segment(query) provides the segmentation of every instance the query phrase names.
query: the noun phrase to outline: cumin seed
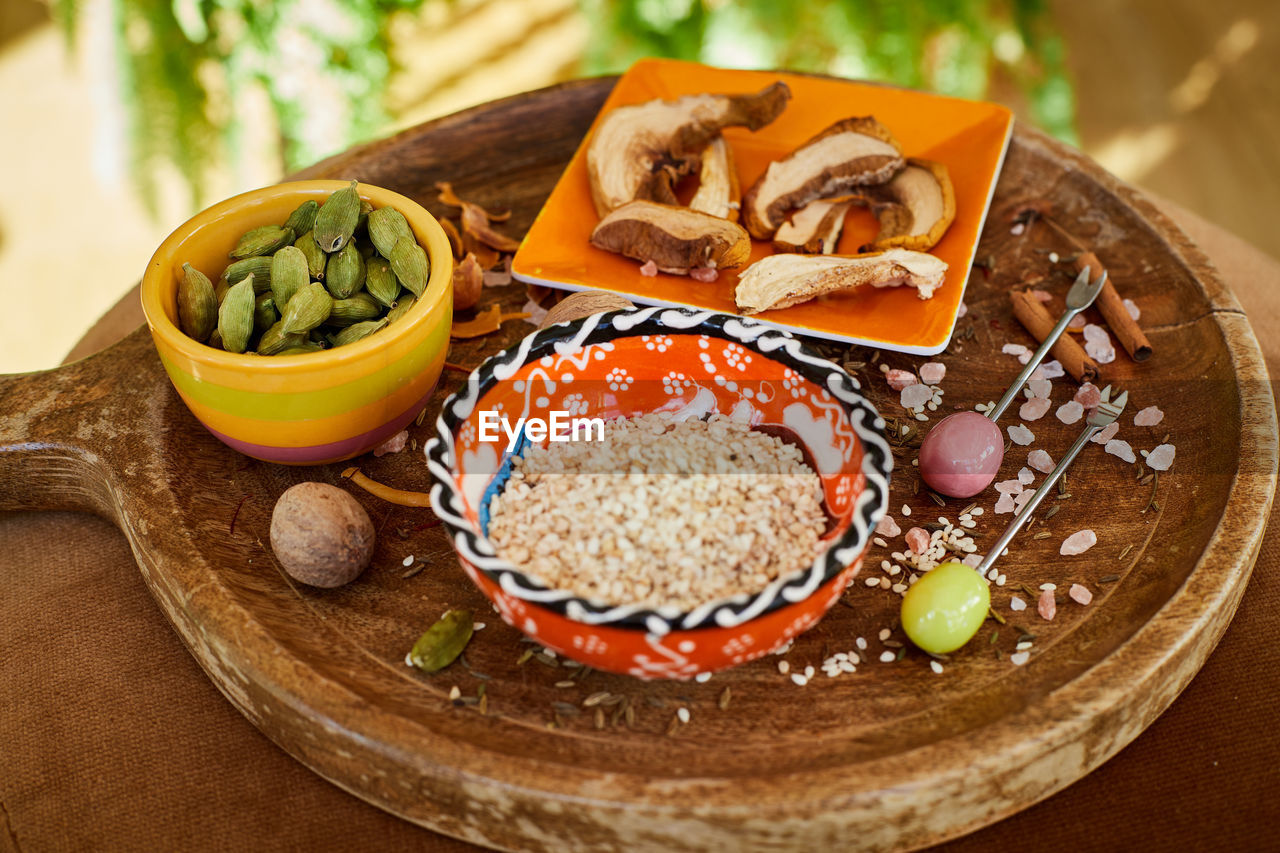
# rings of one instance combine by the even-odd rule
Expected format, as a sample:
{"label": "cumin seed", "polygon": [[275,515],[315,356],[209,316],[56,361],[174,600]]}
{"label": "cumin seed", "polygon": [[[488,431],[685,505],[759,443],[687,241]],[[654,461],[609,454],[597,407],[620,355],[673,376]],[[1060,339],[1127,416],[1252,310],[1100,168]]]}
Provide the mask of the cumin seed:
{"label": "cumin seed", "polygon": [[1038,540],[1051,537],[1051,533],[1048,531],[1044,531],[1042,530],[1034,535],[1032,538],[1034,540]]}
{"label": "cumin seed", "polygon": [[1043,518],[1044,521],[1047,521],[1057,514],[1061,507],[1059,504],[1055,504],[1046,512]]}
{"label": "cumin seed", "polygon": [[723,711],[727,710],[730,704],[731,698],[731,688],[727,685],[720,695],[717,703],[720,710]]}
{"label": "cumin seed", "polygon": [[1099,579],[1097,583],[1101,584],[1117,582],[1120,578],[1120,576],[1116,574],[1111,574]]}

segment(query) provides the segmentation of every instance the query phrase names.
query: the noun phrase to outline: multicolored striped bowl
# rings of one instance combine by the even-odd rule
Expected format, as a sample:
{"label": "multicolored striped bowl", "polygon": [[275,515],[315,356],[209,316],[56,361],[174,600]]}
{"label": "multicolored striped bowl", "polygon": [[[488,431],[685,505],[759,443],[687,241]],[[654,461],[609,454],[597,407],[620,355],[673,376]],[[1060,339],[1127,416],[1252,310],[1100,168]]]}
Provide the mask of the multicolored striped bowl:
{"label": "multicolored striped bowl", "polygon": [[215,278],[228,263],[227,255],[241,234],[259,225],[283,223],[299,203],[310,198],[322,202],[334,191],[347,185],[344,181],[314,180],[281,184],[241,194],[208,208],[181,226],[162,243],[148,265],[141,286],[143,308],[160,358],[177,392],[195,417],[219,439],[241,453],[269,462],[300,465],[341,461],[372,449],[412,421],[425,406],[442,371],[449,340],[452,311],[452,255],[446,235],[435,218],[411,199],[379,187],[360,184],[360,195],[376,207],[391,206],[403,213],[430,260],[431,270],[425,293],[405,316],[379,333],[347,346],[316,353],[266,357],[225,352],[199,343],[183,334],[177,325],[176,291],[185,261]]}

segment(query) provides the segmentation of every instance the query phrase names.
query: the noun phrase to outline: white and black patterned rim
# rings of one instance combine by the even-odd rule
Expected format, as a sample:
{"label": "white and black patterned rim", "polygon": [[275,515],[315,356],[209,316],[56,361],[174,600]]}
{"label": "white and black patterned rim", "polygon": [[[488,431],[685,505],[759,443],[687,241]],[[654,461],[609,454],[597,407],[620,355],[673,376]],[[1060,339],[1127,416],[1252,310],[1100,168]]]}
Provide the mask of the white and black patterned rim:
{"label": "white and black patterned rim", "polygon": [[[892,456],[883,434],[884,420],[860,394],[857,382],[841,368],[807,348],[794,335],[748,318],[694,309],[653,307],[602,313],[537,331],[512,347],[489,358],[470,374],[464,386],[446,400],[436,424],[437,434],[426,444],[425,453],[432,480],[431,506],[446,527],[458,553],[510,595],[584,624],[641,629],[657,634],[707,627],[733,627],[806,598],[859,557],[887,507]],[[635,605],[614,606],[545,587],[497,555],[490,541],[466,518],[462,496],[455,481],[455,431],[469,418],[482,396],[497,383],[511,379],[523,365],[546,356],[573,354],[585,346],[634,336],[659,334],[697,334],[734,342],[766,358],[781,362],[831,394],[841,406],[862,445],[865,486],[854,506],[851,524],[811,566],[775,580],[759,593],[722,598],[685,612],[675,607],[654,609]]]}

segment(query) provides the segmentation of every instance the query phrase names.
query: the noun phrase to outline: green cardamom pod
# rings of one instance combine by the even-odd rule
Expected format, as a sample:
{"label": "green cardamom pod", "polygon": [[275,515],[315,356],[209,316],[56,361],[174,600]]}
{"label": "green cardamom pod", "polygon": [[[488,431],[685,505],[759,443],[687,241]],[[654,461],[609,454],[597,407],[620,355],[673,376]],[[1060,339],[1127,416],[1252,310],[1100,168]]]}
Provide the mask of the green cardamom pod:
{"label": "green cardamom pod", "polygon": [[416,298],[410,294],[404,296],[395,302],[392,306],[386,317],[389,322],[395,322],[405,315],[415,304]]}
{"label": "green cardamom pod", "polygon": [[351,238],[356,228],[361,212],[361,201],[357,193],[357,182],[353,180],[348,187],[335,191],[320,208],[315,219],[313,235],[318,246],[327,253],[333,253],[342,248]]}
{"label": "green cardamom pod", "polygon": [[326,349],[324,345],[308,341],[278,352],[277,355],[289,355],[302,354],[322,351]]}
{"label": "green cardamom pod", "polygon": [[439,671],[454,661],[466,647],[474,631],[474,622],[471,610],[449,610],[416,641],[406,658],[406,663],[428,673]]}
{"label": "green cardamom pod", "polygon": [[306,333],[292,334],[285,333],[282,321],[274,324],[263,333],[257,345],[257,354],[262,355],[277,355],[289,349],[309,343]]}
{"label": "green cardamom pod", "polygon": [[226,279],[229,285],[235,285],[248,276],[253,274],[255,285],[255,291],[259,293],[270,290],[272,261],[271,257],[256,256],[236,261],[230,264],[223,273],[222,277]]}
{"label": "green cardamom pod", "polygon": [[177,304],[180,329],[192,339],[201,342],[207,340],[217,325],[219,303],[212,283],[209,278],[188,263],[183,263],[184,276],[178,284],[177,295]]}
{"label": "green cardamom pod", "polygon": [[207,342],[207,345],[215,349],[223,349],[222,339],[219,332],[216,328],[210,336]]}
{"label": "green cardamom pod", "polygon": [[214,291],[217,302],[220,307],[225,298],[226,294],[229,290],[231,286],[225,278],[220,278],[214,286]]}
{"label": "green cardamom pod", "polygon": [[276,306],[286,306],[295,293],[310,282],[308,262],[304,252],[295,246],[291,245],[282,248],[275,253],[272,258],[270,274],[270,287]]}
{"label": "green cardamom pod", "polygon": [[293,230],[295,235],[301,235],[311,231],[313,227],[320,204],[315,199],[308,199],[299,205],[290,215],[284,224],[285,228]]}
{"label": "green cardamom pod", "polygon": [[356,233],[363,233],[367,231],[367,222],[369,214],[374,210],[373,205],[366,200],[362,199],[360,205],[360,211],[355,230]]}
{"label": "green cardamom pod", "polygon": [[366,337],[380,330],[388,325],[388,321],[383,317],[382,319],[357,322],[338,331],[333,338],[333,346],[338,347],[353,343]]}
{"label": "green cardamom pod", "polygon": [[369,294],[362,291],[348,298],[335,299],[328,323],[337,326],[346,326],[358,322],[379,318],[383,312],[383,306]]}
{"label": "green cardamom pod", "polygon": [[383,257],[389,258],[396,243],[401,238],[415,239],[413,233],[405,217],[396,209],[389,207],[377,208],[369,214],[368,225],[369,236],[374,246]]}
{"label": "green cardamom pod", "polygon": [[293,244],[297,248],[303,252],[307,262],[309,278],[323,280],[328,256],[315,242],[313,232],[308,231]]}
{"label": "green cardamom pod", "polygon": [[364,286],[366,275],[364,260],[353,242],[349,242],[338,251],[330,255],[326,269],[325,285],[333,297],[340,299],[346,298],[357,292]]}
{"label": "green cardamom pod", "polygon": [[297,333],[306,332],[319,326],[327,320],[331,312],[333,300],[322,284],[311,283],[297,291],[287,304],[282,312],[283,332],[288,333]]}
{"label": "green cardamom pod", "polygon": [[254,317],[254,333],[260,335],[276,323],[279,319],[279,314],[276,308],[275,298],[271,292],[260,294],[255,298]]}
{"label": "green cardamom pod", "polygon": [[420,297],[424,291],[428,280],[430,265],[426,252],[410,238],[401,238],[396,243],[389,258],[392,270],[403,286],[411,291],[416,297]]}
{"label": "green cardamom pod", "polygon": [[373,257],[366,263],[366,272],[365,287],[369,294],[383,305],[389,308],[393,306],[401,289],[400,284],[391,269],[389,261],[381,257]]}
{"label": "green cardamom pod", "polygon": [[253,229],[243,235],[228,256],[234,259],[241,259],[272,254],[278,249],[293,242],[297,236],[290,228],[274,225],[268,225]]}
{"label": "green cardamom pod", "polygon": [[231,287],[219,309],[217,330],[221,337],[223,350],[235,353],[243,353],[247,347],[250,336],[253,331],[255,299],[253,286],[254,280],[250,275]]}

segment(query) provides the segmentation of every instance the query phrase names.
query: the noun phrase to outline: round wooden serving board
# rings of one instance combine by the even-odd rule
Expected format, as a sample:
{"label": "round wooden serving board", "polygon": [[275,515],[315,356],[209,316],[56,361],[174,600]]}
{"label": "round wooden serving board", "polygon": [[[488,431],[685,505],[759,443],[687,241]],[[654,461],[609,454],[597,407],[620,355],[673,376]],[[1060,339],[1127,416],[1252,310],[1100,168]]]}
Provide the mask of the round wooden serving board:
{"label": "round wooden serving board", "polygon": [[[230,701],[279,745],[334,784],[411,821],[486,846],[537,850],[915,848],[975,829],[1048,796],[1096,767],[1140,733],[1190,681],[1230,621],[1257,554],[1275,483],[1275,413],[1261,357],[1246,318],[1201,253],[1142,197],[1066,147],[1023,127],[1017,128],[977,257],[996,259],[989,277],[974,269],[959,344],[946,354],[945,411],[996,397],[1019,368],[1000,346],[1031,341],[1010,317],[1006,290],[1031,279],[1061,295],[1070,275],[1037,247],[1068,251],[1041,225],[1015,237],[1009,220],[1024,204],[1045,202],[1099,253],[1125,295],[1137,301],[1156,356],[1137,366],[1121,353],[1106,378],[1132,392],[1120,435],[1138,448],[1153,448],[1167,432],[1178,456],[1147,513],[1151,487],[1136,483],[1135,468],[1091,444],[1069,473],[1069,493],[1055,517],[1020,535],[1001,565],[1010,584],[993,588],[993,604],[1012,624],[988,626],[937,675],[918,651],[881,664],[880,628],[894,628],[899,596],[855,582],[839,605],[786,655],[793,671],[869,640],[858,673],[796,686],[768,658],[696,683],[652,683],[517,660],[529,648],[466,580],[429,510],[392,507],[352,488],[381,530],[375,562],[358,582],[332,592],[300,587],[285,577],[266,545],[271,506],[285,488],[304,479],[337,482],[341,466],[302,470],[257,463],[224,447],[195,422],[168,383],[145,328],[99,355],[51,372],[0,378],[0,510],[85,510],[113,520],[126,534],[153,595],[193,654]],[[350,177],[405,193],[445,216],[432,185],[450,179],[461,196],[514,211],[504,230],[518,236],[531,222],[612,85],[603,78],[530,93],[436,121],[320,164],[309,176]],[[462,662],[428,677],[402,663],[413,640],[447,608],[470,607],[487,626],[474,637]],[[1055,621],[1009,611],[1009,593],[1045,582],[1086,584],[1096,595],[1088,608],[1061,597]],[[356,460],[369,476],[403,488],[428,487],[421,453]],[[894,515],[908,502],[917,520],[956,516],[965,500],[940,508],[914,489],[915,473],[905,452],[894,475]],[[609,705],[600,730],[592,707],[553,723],[553,701],[576,705],[598,691],[629,697],[634,723]],[[450,360],[469,366],[532,329],[514,320],[497,336],[455,344]],[[1055,459],[1078,431],[1049,415],[1030,426]],[[871,399],[889,416],[903,414],[872,363],[864,371]],[[1089,526],[1100,542],[1083,557],[1059,558],[1061,538]],[[977,547],[994,540],[1006,523],[985,495]],[[442,399],[462,378],[448,372],[425,421],[410,431],[420,450]],[[1167,413],[1159,428],[1133,427],[1132,412],[1152,404]],[[1037,636],[1026,666],[1008,660],[1023,629]],[[487,714],[447,699],[455,684],[467,698],[487,690]],[[525,289],[517,283],[485,294],[518,309]],[[1015,446],[1000,477],[1014,477],[1026,455]],[[407,579],[401,561],[410,554],[427,565]],[[690,709],[691,722],[667,733],[680,706]],[[1054,408],[1073,393],[1060,379],[1054,383]],[[920,360],[890,355],[892,366],[914,368]]]}

